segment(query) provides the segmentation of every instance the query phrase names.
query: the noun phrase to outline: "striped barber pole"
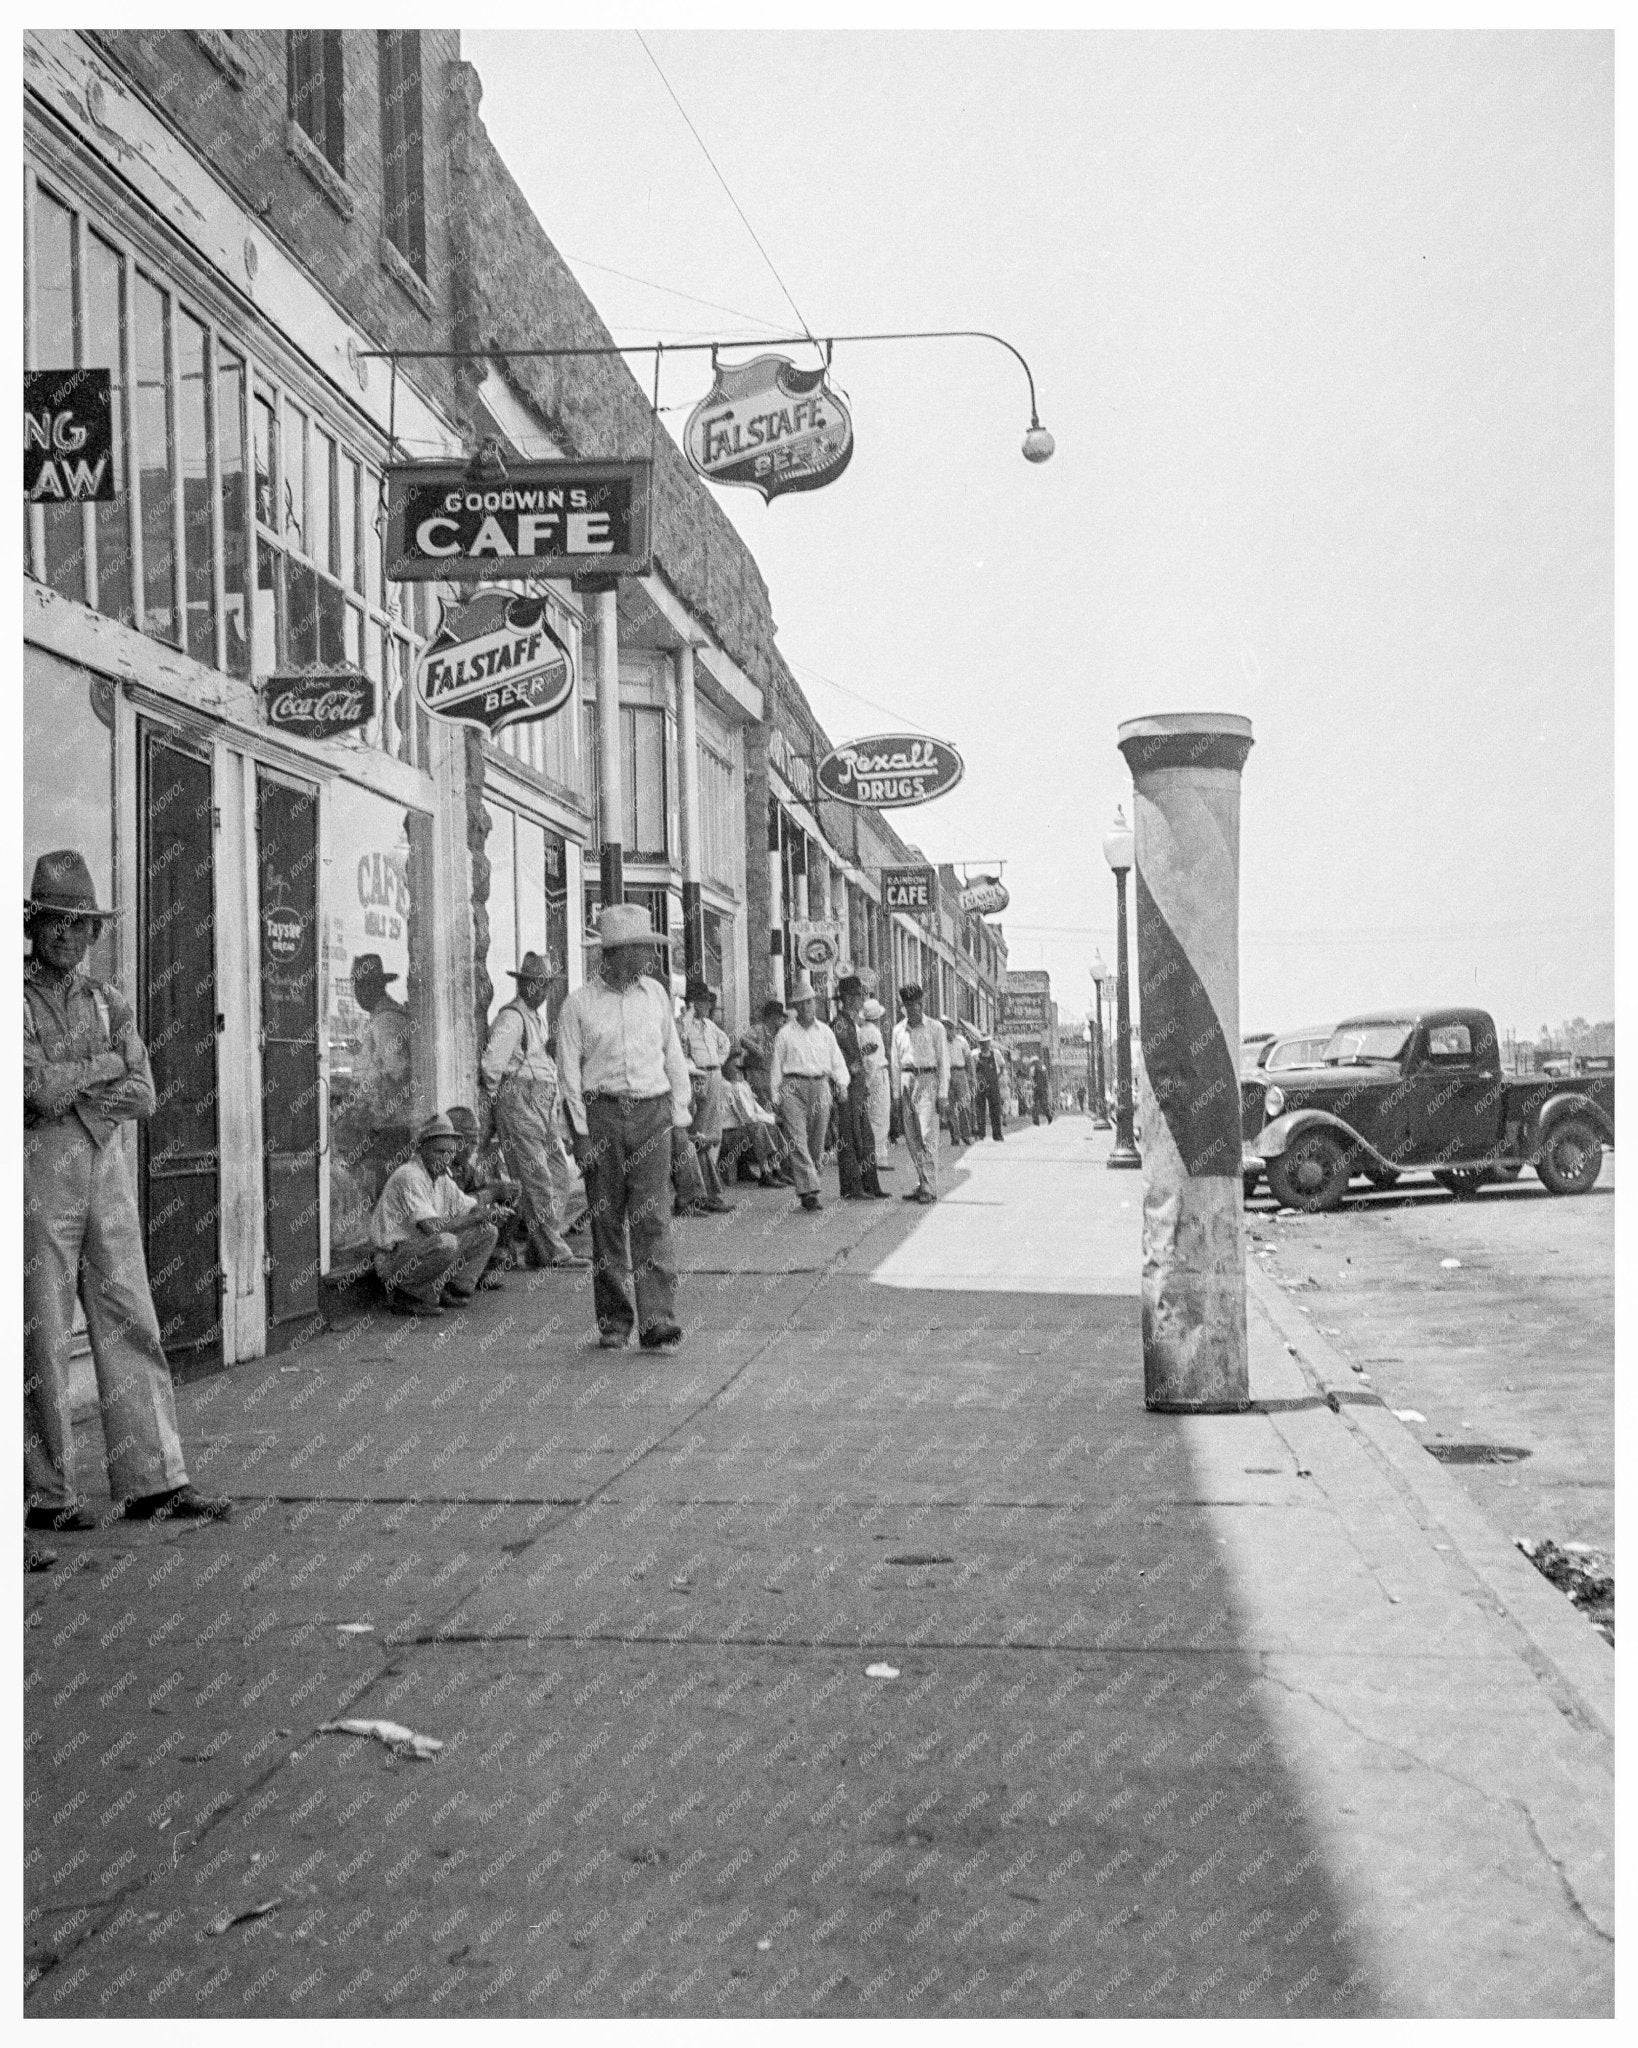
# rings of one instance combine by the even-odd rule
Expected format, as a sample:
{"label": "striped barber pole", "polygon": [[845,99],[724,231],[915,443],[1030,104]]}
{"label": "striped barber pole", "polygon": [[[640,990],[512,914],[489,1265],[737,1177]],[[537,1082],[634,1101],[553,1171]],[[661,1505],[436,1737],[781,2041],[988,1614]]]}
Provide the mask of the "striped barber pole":
{"label": "striped barber pole", "polygon": [[1146,1406],[1169,1411],[1236,1410],[1249,1403],[1242,1226],[1241,1133],[1238,1070],[1238,878],[1241,769],[1253,743],[1250,721],[1230,714],[1177,714],[1135,719],[1119,726],[1118,741],[1134,779],[1135,913],[1141,1049],[1140,1102],[1145,1178],[1142,1299]]}

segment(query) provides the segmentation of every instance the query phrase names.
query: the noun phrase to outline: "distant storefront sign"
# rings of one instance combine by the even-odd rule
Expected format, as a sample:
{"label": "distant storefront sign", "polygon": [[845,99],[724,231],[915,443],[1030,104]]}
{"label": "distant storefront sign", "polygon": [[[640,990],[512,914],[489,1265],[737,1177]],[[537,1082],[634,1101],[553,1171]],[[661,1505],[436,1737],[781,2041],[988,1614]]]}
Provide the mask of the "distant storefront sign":
{"label": "distant storefront sign", "polygon": [[931,865],[883,869],[884,902],[886,910],[916,914],[933,912],[937,903],[937,873]]}
{"label": "distant storefront sign", "polygon": [[783,732],[776,725],[769,732],[768,750],[770,763],[797,795],[810,802],[814,799],[812,764],[793,748]]}
{"label": "distant storefront sign", "polygon": [[116,498],[110,372],[107,368],[74,368],[24,372],[24,500],[31,503],[108,502]]}
{"label": "distant storefront sign", "polygon": [[387,575],[391,580],[473,582],[596,574],[644,574],[649,570],[648,503],[649,464],[645,461],[537,461],[512,464],[502,479],[473,479],[464,463],[395,465],[387,470]]}
{"label": "distant storefront sign", "polygon": [[1000,1030],[1011,1036],[1045,1034],[1048,1028],[1050,996],[1046,990],[1004,990],[1001,995]]}
{"label": "distant storefront sign", "polygon": [[961,909],[965,912],[985,916],[999,915],[1010,904],[1010,893],[998,878],[982,878],[962,888],[959,899]]}
{"label": "distant storefront sign", "polygon": [[325,740],[368,724],[376,714],[376,686],[373,678],[362,669],[346,668],[277,672],[267,678],[262,688],[268,726],[306,738]]}
{"label": "distant storefront sign", "polygon": [[817,777],[821,792],[832,799],[857,806],[884,809],[909,807],[928,802],[952,790],[961,780],[965,767],[955,747],[924,735],[894,734],[877,736],[835,748],[818,763]]}
{"label": "distant storefront sign", "polygon": [[786,357],[769,354],[738,365],[716,364],[713,388],[690,415],[684,434],[684,447],[695,470],[711,483],[744,485],[759,490],[767,501],[781,494],[817,489],[835,480],[847,466],[853,450],[852,422],[846,403],[828,386],[825,369],[802,370]]}
{"label": "distant storefront sign", "polygon": [[493,736],[510,725],[543,719],[562,709],[572,698],[575,676],[571,651],[550,625],[547,600],[495,589],[481,591],[463,606],[445,608],[439,628],[423,651],[415,670],[416,694],[432,716],[481,727]]}
{"label": "distant storefront sign", "polygon": [[811,973],[827,973],[837,965],[841,956],[841,934],[839,922],[823,920],[794,920],[790,927],[798,963]]}

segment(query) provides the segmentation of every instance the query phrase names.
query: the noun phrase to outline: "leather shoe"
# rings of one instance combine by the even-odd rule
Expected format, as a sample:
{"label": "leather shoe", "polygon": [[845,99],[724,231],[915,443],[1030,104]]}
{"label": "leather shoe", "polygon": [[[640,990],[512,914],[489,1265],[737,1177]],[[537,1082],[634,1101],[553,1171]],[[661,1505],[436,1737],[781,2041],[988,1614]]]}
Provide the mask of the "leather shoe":
{"label": "leather shoe", "polygon": [[732,1213],[738,1205],[721,1197],[709,1199],[704,1205],[706,1212],[715,1214]]}
{"label": "leather shoe", "polygon": [[387,1299],[388,1310],[395,1315],[427,1319],[441,1318],[444,1313],[442,1306],[396,1292],[389,1292]]}
{"label": "leather shoe", "polygon": [[564,1252],[551,1258],[550,1265],[552,1269],[583,1269],[589,1266],[591,1262],[589,1258],[566,1248]]}
{"label": "leather shoe", "polygon": [[641,1334],[640,1343],[642,1348],[653,1350],[674,1348],[682,1341],[683,1331],[677,1324],[669,1322],[656,1324]]}
{"label": "leather shoe", "polygon": [[624,1350],[629,1343],[630,1330],[604,1330],[599,1333],[598,1342],[599,1348],[614,1350]]}
{"label": "leather shoe", "polygon": [[57,1553],[39,1546],[25,1543],[24,1554],[24,1568],[26,1572],[36,1572],[50,1569],[57,1561]]}
{"label": "leather shoe", "polygon": [[54,1532],[73,1530],[78,1531],[91,1531],[98,1527],[98,1517],[92,1509],[76,1501],[56,1507],[37,1505],[26,1510],[26,1528]]}
{"label": "leather shoe", "polygon": [[188,1482],[179,1487],[127,1500],[124,1505],[125,1518],[137,1520],[230,1519],[234,1504],[228,1498],[203,1496]]}

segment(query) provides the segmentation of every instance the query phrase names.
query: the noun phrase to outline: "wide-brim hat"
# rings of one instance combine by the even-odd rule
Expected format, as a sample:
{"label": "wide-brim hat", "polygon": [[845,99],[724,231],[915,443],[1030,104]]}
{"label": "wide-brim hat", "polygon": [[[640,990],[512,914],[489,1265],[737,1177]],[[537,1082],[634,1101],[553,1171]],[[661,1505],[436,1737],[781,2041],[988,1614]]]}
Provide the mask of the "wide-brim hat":
{"label": "wide-brim hat", "polygon": [[456,1106],[444,1112],[444,1120],[449,1123],[458,1136],[476,1136],[479,1129],[477,1117],[470,1108],[463,1106]]}
{"label": "wide-brim hat", "polygon": [[875,997],[871,996],[866,999],[861,1009],[861,1015],[865,1022],[879,1023],[886,1015],[884,1007]]}
{"label": "wide-brim hat", "polygon": [[605,949],[623,946],[657,947],[669,944],[666,935],[655,932],[648,909],[636,904],[605,905],[598,914],[597,937],[599,945]]}
{"label": "wide-brim hat", "polygon": [[37,858],[30,892],[24,903],[24,914],[51,913],[109,920],[119,914],[113,908],[97,905],[95,885],[83,855],[75,849],[63,849],[42,854]]}
{"label": "wide-brim hat", "polygon": [[879,977],[876,970],[868,967],[860,967],[854,970],[855,977],[860,983],[868,996],[875,997],[879,994]]}
{"label": "wide-brim hat", "polygon": [[400,978],[396,971],[384,971],[381,955],[375,953],[364,953],[355,957],[352,964],[351,977],[355,981],[361,978],[379,981],[383,983]]}
{"label": "wide-brim hat", "polygon": [[511,977],[520,981],[530,980],[547,981],[553,978],[553,971],[548,962],[537,952],[527,950],[518,968],[507,971]]}
{"label": "wide-brim hat", "polygon": [[788,997],[788,1002],[793,1005],[805,1000],[817,1000],[817,994],[810,975],[806,972],[800,972],[797,977]]}
{"label": "wide-brim hat", "polygon": [[447,1115],[439,1113],[427,1119],[416,1133],[416,1145],[420,1146],[437,1139],[458,1140],[459,1136],[455,1126]]}
{"label": "wide-brim hat", "polygon": [[685,990],[685,999],[690,1002],[698,1000],[714,1003],[717,999],[717,993],[702,977],[688,977]]}

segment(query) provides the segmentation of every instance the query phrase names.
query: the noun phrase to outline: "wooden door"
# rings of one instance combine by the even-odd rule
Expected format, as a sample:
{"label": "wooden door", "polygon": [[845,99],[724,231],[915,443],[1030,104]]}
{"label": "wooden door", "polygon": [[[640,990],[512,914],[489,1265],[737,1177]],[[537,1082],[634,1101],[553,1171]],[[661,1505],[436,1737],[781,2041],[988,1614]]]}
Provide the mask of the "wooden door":
{"label": "wooden door", "polygon": [[320,1093],[317,918],[318,802],[314,786],[257,770],[257,832],[259,853],[262,1110],[263,1114],[267,1345],[270,1353],[305,1338],[320,1328]]}

